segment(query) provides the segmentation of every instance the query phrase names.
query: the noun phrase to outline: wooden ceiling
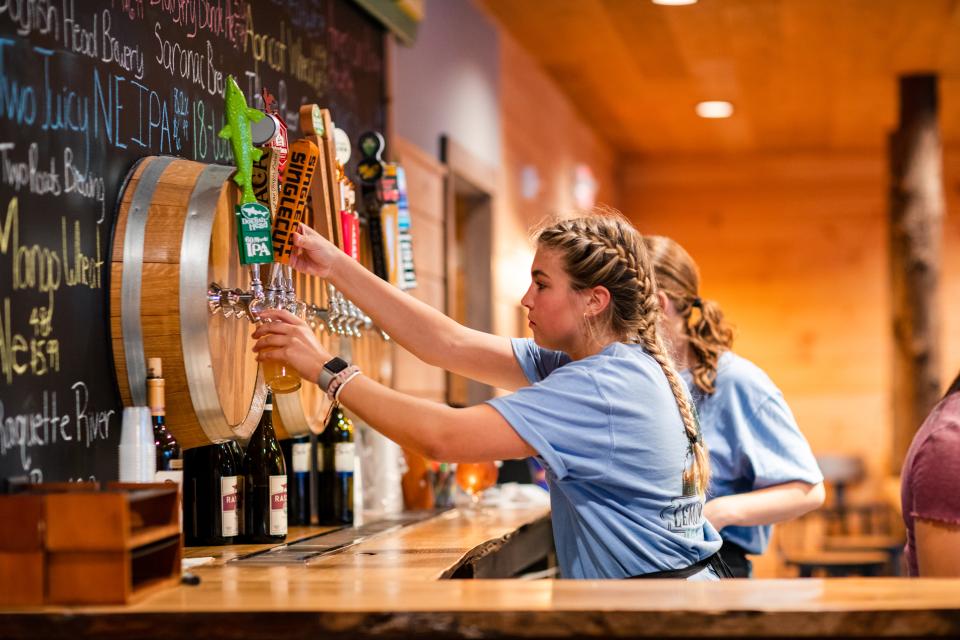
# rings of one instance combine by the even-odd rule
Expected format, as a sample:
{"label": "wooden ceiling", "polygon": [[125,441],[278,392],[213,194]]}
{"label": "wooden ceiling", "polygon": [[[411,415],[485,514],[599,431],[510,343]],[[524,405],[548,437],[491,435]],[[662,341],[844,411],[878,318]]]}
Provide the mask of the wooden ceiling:
{"label": "wooden ceiling", "polygon": [[[696,5],[675,7],[655,5],[649,0],[479,0],[492,15],[538,61],[597,130],[621,153],[773,151],[777,150],[881,150],[897,119],[897,78],[900,74],[934,72],[941,75],[941,129],[945,144],[960,144],[960,0],[700,0]],[[734,104],[735,116],[726,120],[704,120],[695,115],[694,105],[702,100],[729,100]]]}

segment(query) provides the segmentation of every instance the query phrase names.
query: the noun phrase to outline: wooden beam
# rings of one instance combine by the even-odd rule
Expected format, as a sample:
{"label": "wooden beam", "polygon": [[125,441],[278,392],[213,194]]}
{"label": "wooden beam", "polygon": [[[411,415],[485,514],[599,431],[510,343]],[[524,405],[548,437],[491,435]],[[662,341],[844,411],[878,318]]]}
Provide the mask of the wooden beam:
{"label": "wooden beam", "polygon": [[899,78],[900,116],[899,128],[890,137],[890,239],[892,319],[895,352],[893,365],[894,439],[890,470],[898,474],[914,434],[940,396],[939,364],[940,349],[938,301],[944,204],[941,146],[938,119],[937,77],[933,75],[912,75]]}

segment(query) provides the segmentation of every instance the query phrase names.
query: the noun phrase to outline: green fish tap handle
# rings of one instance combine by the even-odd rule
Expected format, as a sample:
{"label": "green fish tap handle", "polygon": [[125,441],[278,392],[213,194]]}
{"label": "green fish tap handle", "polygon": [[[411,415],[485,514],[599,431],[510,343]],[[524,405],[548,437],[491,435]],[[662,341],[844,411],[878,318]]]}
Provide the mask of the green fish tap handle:
{"label": "green fish tap handle", "polygon": [[263,112],[249,107],[233,76],[228,76],[225,93],[226,124],[218,134],[221,138],[230,140],[236,166],[233,179],[242,190],[242,196],[235,212],[240,263],[248,265],[272,262],[271,227],[271,211],[258,202],[255,196],[253,182],[253,163],[261,158],[263,152],[253,145],[250,123],[259,121],[266,116]]}
{"label": "green fish tap handle", "polygon": [[230,140],[235,161],[236,169],[233,179],[242,190],[241,204],[256,203],[251,177],[253,162],[260,159],[262,152],[252,144],[252,140],[250,122],[259,122],[266,115],[259,110],[249,107],[243,94],[232,75],[227,78],[225,98],[226,124],[219,133],[219,137]]}

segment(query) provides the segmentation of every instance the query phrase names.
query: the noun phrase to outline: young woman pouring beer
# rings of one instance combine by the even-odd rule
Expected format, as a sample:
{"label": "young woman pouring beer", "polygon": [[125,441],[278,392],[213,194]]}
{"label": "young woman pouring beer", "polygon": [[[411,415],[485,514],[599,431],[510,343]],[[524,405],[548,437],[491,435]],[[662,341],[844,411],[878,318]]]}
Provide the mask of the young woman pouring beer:
{"label": "young woman pouring beer", "polygon": [[539,232],[529,288],[521,302],[527,308],[534,339],[510,339],[472,330],[382,281],[309,228],[301,226],[292,263],[296,269],[328,280],[372,317],[392,338],[425,362],[514,393],[476,406],[460,409],[412,397],[379,384],[326,352],[305,322],[284,311],[264,312],[265,321],[254,333],[259,360],[287,362],[307,380],[313,380],[382,434],[431,459],[470,462],[538,456],[547,468],[558,561],[564,578],[668,577],[711,580],[723,573],[718,533],[702,517],[704,491],[709,478],[708,459],[683,382],[672,365],[657,329],[660,309],[653,272],[641,235],[620,215],[596,215],[557,222]]}

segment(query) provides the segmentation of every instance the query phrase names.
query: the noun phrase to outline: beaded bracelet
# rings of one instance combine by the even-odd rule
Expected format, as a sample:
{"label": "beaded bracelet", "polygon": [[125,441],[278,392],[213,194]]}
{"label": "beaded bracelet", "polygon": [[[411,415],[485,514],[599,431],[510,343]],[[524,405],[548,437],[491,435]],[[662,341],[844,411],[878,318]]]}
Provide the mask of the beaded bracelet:
{"label": "beaded bracelet", "polygon": [[342,389],[348,382],[361,373],[360,369],[355,365],[351,365],[335,375],[331,381],[326,391],[328,397],[332,400],[337,400]]}

